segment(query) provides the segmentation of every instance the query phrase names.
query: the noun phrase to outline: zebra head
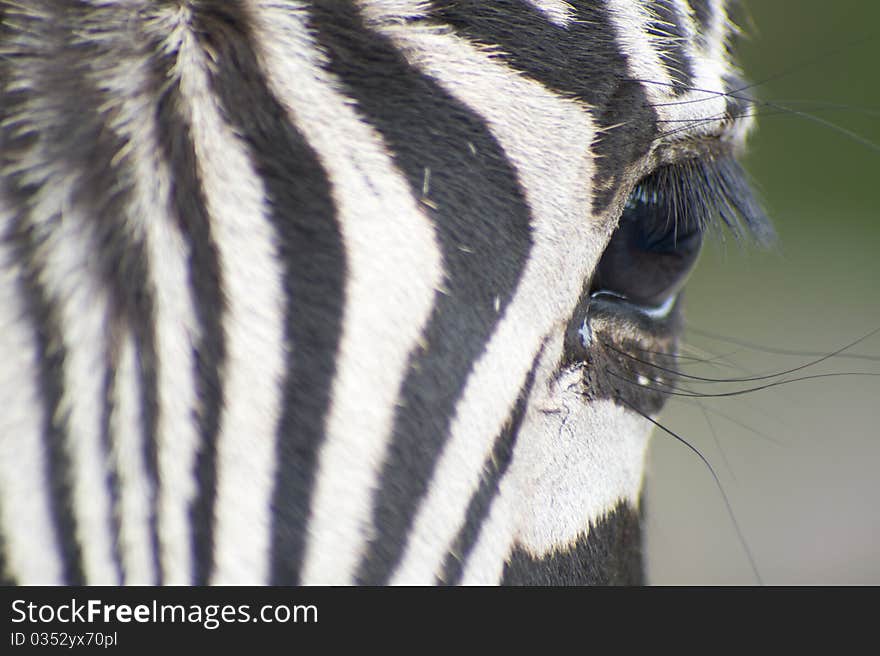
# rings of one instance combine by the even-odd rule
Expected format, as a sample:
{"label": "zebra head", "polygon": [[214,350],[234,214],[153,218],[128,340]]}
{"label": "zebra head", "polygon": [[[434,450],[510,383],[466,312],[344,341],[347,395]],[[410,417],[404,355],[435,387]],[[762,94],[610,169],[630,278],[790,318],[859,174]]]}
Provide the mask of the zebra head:
{"label": "zebra head", "polygon": [[682,286],[712,222],[768,234],[734,158],[749,128],[749,103],[728,51],[734,27],[721,0],[496,1],[104,2],[0,2],[0,151],[3,155],[0,194],[0,530],[4,572],[18,582],[116,583],[640,583],[639,504],[648,434],[674,377],[668,367],[681,328]]}

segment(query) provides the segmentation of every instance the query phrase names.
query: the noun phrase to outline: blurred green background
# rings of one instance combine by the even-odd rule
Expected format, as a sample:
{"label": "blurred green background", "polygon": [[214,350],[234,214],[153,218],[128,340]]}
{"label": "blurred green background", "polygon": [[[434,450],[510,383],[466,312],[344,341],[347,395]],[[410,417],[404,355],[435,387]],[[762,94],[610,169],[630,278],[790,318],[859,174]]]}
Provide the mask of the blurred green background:
{"label": "blurred green background", "polygon": [[[780,235],[779,245],[770,252],[746,248],[730,239],[708,245],[687,290],[687,319],[691,329],[719,333],[766,348],[829,353],[880,327],[880,147],[860,145],[859,138],[880,145],[880,1],[754,0],[745,3],[749,38],[739,44],[741,62],[758,98],[828,120],[858,137],[771,107],[759,108],[759,123],[744,161]],[[880,377],[839,376],[799,382],[738,397],[671,401],[660,420],[702,451],[717,473],[764,584],[880,584]],[[651,584],[757,584],[732,518],[707,468],[691,452],[660,431],[655,432],[649,457],[647,491],[647,572]],[[707,377],[748,376],[793,368],[815,358],[763,351],[702,336],[690,330],[685,355],[715,360],[705,364],[682,360],[686,372]],[[880,372],[880,334],[850,350],[867,358],[837,357],[797,374]],[[721,392],[762,383],[729,386],[709,383],[692,386],[696,391]]]}

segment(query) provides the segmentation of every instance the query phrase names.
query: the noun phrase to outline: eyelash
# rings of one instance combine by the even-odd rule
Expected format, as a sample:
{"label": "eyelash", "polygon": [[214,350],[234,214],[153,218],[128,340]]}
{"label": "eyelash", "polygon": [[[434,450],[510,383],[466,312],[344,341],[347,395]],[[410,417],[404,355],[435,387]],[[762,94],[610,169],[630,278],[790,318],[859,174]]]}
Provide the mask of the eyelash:
{"label": "eyelash", "polygon": [[753,192],[744,169],[732,156],[703,159],[692,159],[664,166],[640,181],[630,196],[625,211],[633,211],[640,202],[651,209],[656,217],[665,217],[665,221],[647,229],[648,233],[667,235],[690,234],[696,231],[704,233],[717,231],[725,225],[738,240],[749,236],[760,245],[770,245],[775,239],[775,233],[770,222]]}
{"label": "eyelash", "polygon": [[595,270],[590,286],[591,297],[602,295],[620,298],[645,311],[670,306],[696,264],[705,232],[725,226],[739,239],[749,234],[758,243],[770,243],[774,235],[771,225],[751,192],[745,172],[733,158],[694,159],[662,167],[642,180],[631,194],[617,226]]}

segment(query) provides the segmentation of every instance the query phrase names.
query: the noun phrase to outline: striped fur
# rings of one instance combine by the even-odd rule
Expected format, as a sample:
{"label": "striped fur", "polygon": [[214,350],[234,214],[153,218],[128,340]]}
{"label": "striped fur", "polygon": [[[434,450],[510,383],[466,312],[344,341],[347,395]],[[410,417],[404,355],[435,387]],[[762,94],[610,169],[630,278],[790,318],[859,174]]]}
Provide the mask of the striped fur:
{"label": "striped fur", "polygon": [[632,408],[657,413],[662,401],[597,374],[601,338],[629,348],[675,350],[678,310],[646,327],[644,318],[612,311],[591,313],[592,345],[574,359],[567,337],[583,322],[589,281],[633,185],[659,165],[739,148],[749,126],[742,107],[723,98],[734,76],[727,54],[732,27],[720,0],[483,1],[339,0],[0,0],[0,546],[5,577],[20,583],[202,584],[638,582],[638,503],[650,424]]}

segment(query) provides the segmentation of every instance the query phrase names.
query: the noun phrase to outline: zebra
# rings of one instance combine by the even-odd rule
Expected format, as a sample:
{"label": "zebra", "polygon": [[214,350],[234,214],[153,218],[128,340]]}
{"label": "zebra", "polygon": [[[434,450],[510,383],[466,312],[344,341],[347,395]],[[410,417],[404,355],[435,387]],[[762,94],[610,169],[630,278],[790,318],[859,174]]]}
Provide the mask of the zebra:
{"label": "zebra", "polygon": [[675,353],[682,328],[682,287],[698,256],[704,232],[719,226],[766,241],[773,235],[737,161],[754,121],[749,90],[732,57],[738,30],[724,0],[31,0],[0,0],[0,567],[5,582],[69,584],[642,584],[640,506],[647,440],[676,375],[659,366]]}

